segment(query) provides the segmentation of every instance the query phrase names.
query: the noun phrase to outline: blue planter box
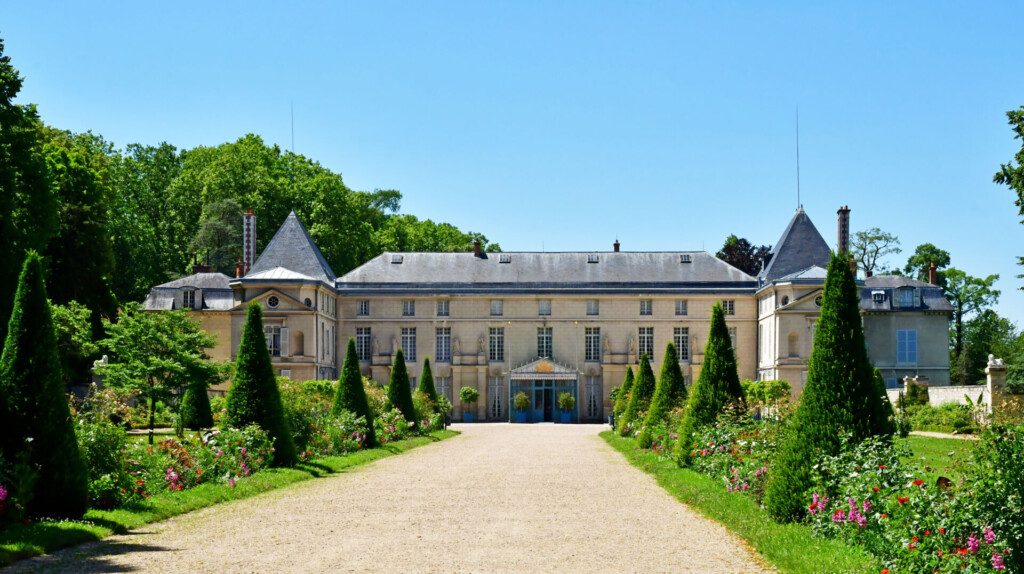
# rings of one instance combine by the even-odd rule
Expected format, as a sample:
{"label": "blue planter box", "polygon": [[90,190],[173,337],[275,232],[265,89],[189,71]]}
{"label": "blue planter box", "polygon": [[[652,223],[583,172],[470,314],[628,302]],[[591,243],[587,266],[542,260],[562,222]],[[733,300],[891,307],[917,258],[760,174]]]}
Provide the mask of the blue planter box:
{"label": "blue planter box", "polygon": [[466,423],[475,422],[476,418],[476,417],[475,413],[469,412],[463,412],[463,422],[468,422]]}
{"label": "blue planter box", "polygon": [[559,419],[561,423],[573,423],[573,413],[570,411],[561,411],[559,414]]}
{"label": "blue planter box", "polygon": [[516,423],[528,423],[528,413],[525,411],[515,411],[513,414],[513,421]]}

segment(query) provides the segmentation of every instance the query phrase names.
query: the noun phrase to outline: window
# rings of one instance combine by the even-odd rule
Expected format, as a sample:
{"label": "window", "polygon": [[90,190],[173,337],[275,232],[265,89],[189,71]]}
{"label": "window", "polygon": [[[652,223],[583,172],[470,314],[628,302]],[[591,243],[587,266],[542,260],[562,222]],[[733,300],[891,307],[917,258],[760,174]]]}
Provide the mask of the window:
{"label": "window", "polygon": [[789,296],[787,295],[788,296],[783,296],[781,300],[781,306],[785,306],[789,304],[790,300]]}
{"label": "window", "polygon": [[539,357],[548,358],[552,357],[552,327],[539,327],[537,330],[537,353]]}
{"label": "window", "polygon": [[417,362],[416,351],[416,328],[411,328],[405,327],[401,329],[401,346],[406,362]]}
{"label": "window", "polygon": [[898,291],[898,303],[899,307],[904,308],[914,307],[914,288],[900,288]]}
{"label": "window", "polygon": [[814,298],[814,304],[818,307],[820,308],[822,306],[823,298],[820,294]]}
{"label": "window", "polygon": [[504,382],[502,377],[490,377],[487,391],[488,406],[487,408],[489,420],[500,420],[506,418],[505,400],[506,394],[504,387]]}
{"label": "window", "polygon": [[585,330],[585,362],[601,362],[601,339],[600,328],[594,327],[587,327]]}
{"label": "window", "polygon": [[678,357],[680,361],[689,361],[689,331],[688,327],[675,327],[673,334],[673,341],[676,348]]}
{"label": "window", "polygon": [[404,300],[403,303],[403,316],[415,316],[415,300]]}
{"label": "window", "polygon": [[276,296],[272,296],[267,299],[267,305],[271,308],[277,308],[279,304],[279,298]]}
{"label": "window", "polygon": [[313,304],[311,299],[309,298],[305,298],[304,303],[306,307],[311,308],[313,307]]}
{"label": "window", "polygon": [[875,304],[880,304],[884,303],[885,297],[885,291],[880,290],[872,291],[872,299]]}
{"label": "window", "polygon": [[639,336],[639,345],[638,349],[640,355],[648,355],[649,360],[653,361],[654,338],[653,331],[653,327],[640,327],[638,332]]}
{"label": "window", "polygon": [[500,254],[499,257],[499,263],[502,264],[510,264],[511,262],[511,255],[509,254]]}
{"label": "window", "polygon": [[437,362],[451,362],[451,327],[440,327],[436,329],[436,337],[435,360]]}
{"label": "window", "polygon": [[592,420],[601,420],[603,412],[602,378],[598,376],[587,376],[585,380],[583,408],[583,417]]}
{"label": "window", "polygon": [[595,316],[599,315],[600,306],[599,305],[599,300],[595,299],[587,301],[586,315],[591,316]]}
{"label": "window", "polygon": [[652,315],[652,308],[653,310],[652,300],[640,300],[640,310],[639,314],[642,316],[648,316]]}
{"label": "window", "polygon": [[271,356],[281,356],[281,326],[264,326],[264,332],[268,349],[270,352]]}
{"label": "window", "polygon": [[730,339],[730,342],[734,349],[735,349],[736,341],[736,327],[728,327],[728,331]]}
{"label": "window", "polygon": [[183,290],[183,308],[188,309],[195,309],[195,299],[196,291],[191,289]]}
{"label": "window", "polygon": [[371,329],[368,327],[358,327],[356,330],[356,349],[358,357],[362,361],[367,361],[371,360]]}
{"label": "window", "polygon": [[897,331],[897,364],[906,365],[913,365],[917,364],[917,331],[914,329],[901,329]]}
{"label": "window", "polygon": [[503,316],[503,300],[491,300],[490,305],[490,316]]}
{"label": "window", "polygon": [[588,264],[595,264],[599,262],[599,258],[597,254],[591,254],[589,255],[588,256]]}
{"label": "window", "polygon": [[450,301],[446,299],[442,299],[437,301],[436,306],[436,315],[439,317],[448,317],[450,312]]}
{"label": "window", "polygon": [[551,300],[539,300],[538,303],[538,316],[551,316]]}
{"label": "window", "polygon": [[675,303],[675,316],[684,316],[688,315],[688,305],[686,300],[677,300]]}
{"label": "window", "polygon": [[724,311],[726,315],[735,315],[735,300],[722,300],[722,306]]}
{"label": "window", "polygon": [[358,302],[357,311],[357,316],[369,316],[370,312],[370,304],[369,300],[362,300]]}
{"label": "window", "polygon": [[494,362],[504,362],[504,328],[489,328],[489,361]]}
{"label": "window", "polygon": [[435,379],[435,386],[438,394],[446,398],[451,403],[453,399],[452,386],[452,381],[451,377],[439,377]]}

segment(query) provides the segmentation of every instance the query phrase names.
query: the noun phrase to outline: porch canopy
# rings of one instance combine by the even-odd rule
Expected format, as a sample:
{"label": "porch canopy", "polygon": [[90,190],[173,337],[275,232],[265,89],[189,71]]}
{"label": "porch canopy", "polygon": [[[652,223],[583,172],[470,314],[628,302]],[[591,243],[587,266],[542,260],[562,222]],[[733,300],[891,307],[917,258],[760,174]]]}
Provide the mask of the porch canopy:
{"label": "porch canopy", "polygon": [[[516,422],[575,422],[578,418],[578,398],[577,387],[580,375],[575,369],[559,364],[547,358],[540,358],[509,371],[509,404],[513,405],[513,399],[519,391],[525,393],[531,404],[526,411],[517,411],[518,415],[512,419]],[[577,404],[571,411],[562,411],[557,406],[557,396],[562,393],[569,393]]]}
{"label": "porch canopy", "polygon": [[516,368],[510,370],[510,380],[514,381],[537,380],[570,380],[574,381],[578,379],[578,372],[574,369],[559,364],[547,358],[540,358]]}

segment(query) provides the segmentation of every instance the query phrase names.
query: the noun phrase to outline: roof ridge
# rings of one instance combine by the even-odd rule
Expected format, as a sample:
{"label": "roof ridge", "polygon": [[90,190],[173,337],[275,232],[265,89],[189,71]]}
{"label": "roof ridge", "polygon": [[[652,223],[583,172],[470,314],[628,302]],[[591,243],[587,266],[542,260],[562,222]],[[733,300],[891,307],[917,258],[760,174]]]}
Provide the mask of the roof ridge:
{"label": "roof ridge", "polygon": [[337,278],[334,272],[294,210],[292,210],[270,240],[246,276],[272,270],[279,267],[323,281],[332,282]]}

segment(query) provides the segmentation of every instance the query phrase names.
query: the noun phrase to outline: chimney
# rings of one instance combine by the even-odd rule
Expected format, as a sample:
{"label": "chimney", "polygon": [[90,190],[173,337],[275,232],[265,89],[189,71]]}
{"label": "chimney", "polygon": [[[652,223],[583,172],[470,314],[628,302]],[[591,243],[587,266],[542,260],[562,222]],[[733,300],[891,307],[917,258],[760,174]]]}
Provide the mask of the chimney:
{"label": "chimney", "polygon": [[873,271],[869,270],[866,270],[865,273],[865,277],[868,278],[869,278],[873,276]]}
{"label": "chimney", "polygon": [[616,253],[620,252],[620,242],[616,239],[613,244],[613,251]]}
{"label": "chimney", "polygon": [[838,223],[837,230],[838,234],[837,249],[837,253],[841,254],[845,253],[849,253],[849,219],[850,209],[845,205],[837,211],[838,217]]}
{"label": "chimney", "polygon": [[475,257],[480,258],[481,256],[481,242],[479,239],[475,240],[474,239],[473,248],[473,252]]}
{"label": "chimney", "polygon": [[255,252],[256,244],[256,218],[252,209],[247,209],[243,218],[243,252],[242,271],[243,275],[248,274],[255,262],[256,256]]}
{"label": "chimney", "polygon": [[931,262],[929,266],[928,275],[928,282],[933,285],[938,285],[937,278],[937,267],[935,263]]}
{"label": "chimney", "polygon": [[204,273],[211,273],[211,267],[207,264],[199,264],[197,263],[193,265],[193,271],[192,269],[193,274]]}
{"label": "chimney", "polygon": [[241,278],[243,275],[243,262],[240,260],[236,261],[235,276],[237,278]]}

